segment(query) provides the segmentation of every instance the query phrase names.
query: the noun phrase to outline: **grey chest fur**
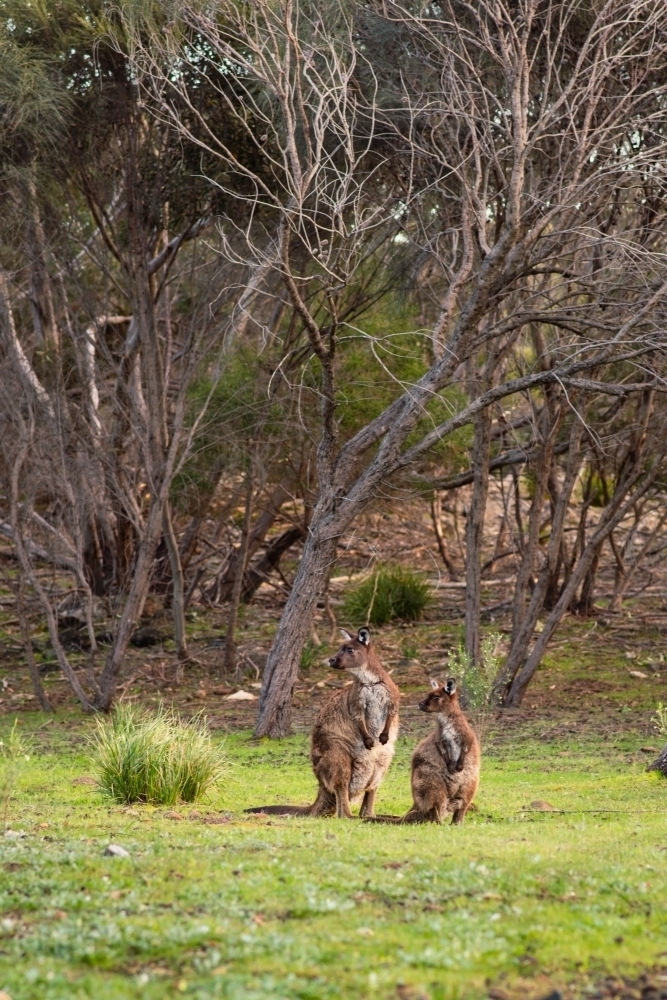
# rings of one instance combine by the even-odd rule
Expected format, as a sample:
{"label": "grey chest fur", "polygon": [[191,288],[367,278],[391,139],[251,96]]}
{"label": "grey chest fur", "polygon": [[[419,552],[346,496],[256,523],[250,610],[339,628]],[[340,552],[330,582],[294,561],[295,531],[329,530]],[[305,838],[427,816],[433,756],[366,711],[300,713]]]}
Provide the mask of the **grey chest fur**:
{"label": "grey chest fur", "polygon": [[375,684],[371,685],[364,685],[361,689],[359,696],[361,705],[363,709],[369,734],[376,740],[384,728],[387,716],[387,708],[389,700],[389,693],[383,684]]}
{"label": "grey chest fur", "polygon": [[452,764],[456,764],[461,756],[462,748],[461,736],[457,729],[450,719],[447,716],[439,715],[440,739]]}

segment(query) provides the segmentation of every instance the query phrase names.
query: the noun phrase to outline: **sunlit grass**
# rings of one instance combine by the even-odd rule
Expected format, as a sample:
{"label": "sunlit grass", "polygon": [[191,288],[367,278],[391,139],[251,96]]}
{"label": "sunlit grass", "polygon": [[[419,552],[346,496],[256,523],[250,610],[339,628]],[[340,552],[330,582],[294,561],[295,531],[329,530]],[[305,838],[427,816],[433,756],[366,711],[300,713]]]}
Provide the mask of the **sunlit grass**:
{"label": "sunlit grass", "polygon": [[[379,827],[353,822],[244,816],[242,808],[265,801],[310,801],[315,791],[304,737],[257,745],[244,734],[225,738],[230,770],[224,784],[198,807],[203,816],[173,820],[153,806],[120,807],[92,785],[74,785],[78,776],[92,774],[84,753],[57,740],[57,752],[39,753],[28,762],[10,812],[10,826],[21,835],[2,842],[0,985],[16,1000],[164,998],[182,995],[204,998],[395,998],[401,982],[435,999],[486,996],[487,981],[511,990],[520,979],[539,996],[545,982],[583,988],[607,973],[637,972],[658,964],[667,946],[667,865],[664,815],[667,802],[667,782],[628,759],[638,740],[569,739],[547,744],[525,737],[497,748],[484,762],[478,809],[462,827]],[[409,806],[409,741],[401,740],[388,778],[379,793],[378,810],[399,813]],[[111,840],[130,851],[130,859],[105,858],[102,851]],[[537,799],[557,810],[543,813],[529,807]]]}

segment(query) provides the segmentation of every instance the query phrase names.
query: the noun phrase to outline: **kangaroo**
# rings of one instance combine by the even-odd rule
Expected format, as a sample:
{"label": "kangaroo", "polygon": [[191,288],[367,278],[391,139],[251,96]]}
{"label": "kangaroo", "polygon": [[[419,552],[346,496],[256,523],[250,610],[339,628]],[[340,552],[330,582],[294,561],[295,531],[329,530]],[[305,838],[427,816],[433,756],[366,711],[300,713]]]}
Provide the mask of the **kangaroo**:
{"label": "kangaroo", "polygon": [[334,694],[321,709],[314,723],[311,738],[311,763],[320,788],[314,804],[306,807],[286,806],[253,807],[245,812],[262,812],[281,815],[294,815],[352,817],[350,803],[362,799],[360,817],[373,818],[376,793],[390,765],[398,730],[399,690],[383,667],[371,642],[370,630],[364,626],[355,637],[341,628],[345,640],[335,656],[330,658],[329,665],[336,670],[346,670],[353,676],[353,683]]}
{"label": "kangaroo", "polygon": [[450,677],[444,685],[432,679],[432,691],[418,704],[422,712],[439,714],[437,728],[419,743],[413,752],[411,764],[411,782],[413,805],[404,817],[374,817],[375,822],[398,823],[419,823],[430,822],[441,823],[447,812],[453,812],[452,823],[461,824],[477,790],[480,768],[480,748],[478,740],[461,709],[454,679]]}

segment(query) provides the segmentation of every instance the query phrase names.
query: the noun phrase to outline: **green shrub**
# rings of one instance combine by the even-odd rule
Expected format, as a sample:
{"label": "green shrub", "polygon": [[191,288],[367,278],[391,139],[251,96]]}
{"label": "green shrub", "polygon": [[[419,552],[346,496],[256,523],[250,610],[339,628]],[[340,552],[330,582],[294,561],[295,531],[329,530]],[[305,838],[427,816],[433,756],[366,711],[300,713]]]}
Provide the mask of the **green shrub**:
{"label": "green shrub", "polygon": [[417,575],[400,567],[379,567],[369,578],[349,591],[345,597],[343,605],[343,614],[348,623],[382,625],[394,619],[411,620],[418,620],[431,598],[429,585]]}
{"label": "green shrub", "polygon": [[667,707],[661,702],[659,702],[656,709],[656,715],[653,717],[652,721],[658,732],[661,737],[667,739]]}
{"label": "green shrub", "polygon": [[208,790],[219,783],[225,772],[225,757],[221,746],[213,743],[201,717],[185,722],[172,712],[161,708],[155,715],[143,712],[131,706],[121,704],[117,707],[111,720],[100,721],[92,743],[92,758],[98,769],[100,786],[117,801],[122,803],[143,802],[158,805],[173,805],[178,802],[194,802]]}
{"label": "green shrub", "polygon": [[481,641],[481,662],[476,667],[472,664],[462,643],[450,657],[449,670],[456,678],[460,687],[462,704],[472,719],[473,724],[481,743],[485,739],[491,711],[494,707],[494,687],[500,664],[497,650],[501,639],[499,634],[491,633]]}

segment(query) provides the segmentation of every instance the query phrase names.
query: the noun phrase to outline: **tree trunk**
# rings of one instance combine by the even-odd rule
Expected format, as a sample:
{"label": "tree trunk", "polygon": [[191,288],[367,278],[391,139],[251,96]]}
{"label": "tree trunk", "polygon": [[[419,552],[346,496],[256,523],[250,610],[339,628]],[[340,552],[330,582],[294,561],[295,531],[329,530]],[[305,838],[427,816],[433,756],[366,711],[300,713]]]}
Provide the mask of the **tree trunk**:
{"label": "tree trunk", "polygon": [[481,651],[480,617],[481,613],[481,560],[484,537],[484,521],[488,491],[491,418],[490,408],[486,408],[476,417],[474,423],[474,441],[472,459],[474,475],[472,497],[466,527],[466,567],[465,636],[466,654],[469,664],[476,666],[480,665]]}
{"label": "tree trunk", "polygon": [[224,662],[224,669],[228,675],[236,666],[236,647],[235,636],[242,591],[244,576],[248,554],[254,485],[254,472],[252,459],[247,474],[246,496],[243,526],[236,562],[236,575],[231,594],[225,641]]}
{"label": "tree trunk", "polygon": [[283,555],[297,542],[303,538],[304,532],[298,525],[291,526],[270,542],[264,554],[251,566],[247,568],[243,578],[241,597],[242,603],[249,603],[263,582],[268,579],[271,572],[278,567]]}
{"label": "tree trunk", "polygon": [[188,655],[185,623],[184,580],[178,544],[173,525],[170,502],[167,500],[164,505],[162,518],[163,534],[170,564],[173,590],[172,609],[175,639],[178,659],[182,661],[188,660]]}
{"label": "tree trunk", "polygon": [[449,553],[442,525],[442,498],[441,494],[438,490],[434,490],[431,500],[431,514],[434,531],[439,551],[444,564],[447,569],[450,578],[453,582],[459,578],[456,569]]}
{"label": "tree trunk", "polygon": [[623,598],[637,570],[646,556],[657,535],[667,520],[667,510],[665,510],[650,533],[630,566],[623,572],[619,572],[616,579],[614,593],[611,602],[608,610],[617,612],[621,610]]}
{"label": "tree trunk", "polygon": [[48,699],[44,690],[35,658],[25,607],[24,596],[24,575],[20,570],[18,585],[16,589],[16,607],[20,630],[34,691],[42,710],[46,712],[53,712],[53,708]]}
{"label": "tree trunk", "polygon": [[[550,426],[547,422],[549,414],[549,407],[545,405],[542,412],[543,425],[542,432],[543,443],[536,461],[536,473],[535,486],[529,516],[527,539],[523,539],[522,558],[515,586],[512,628],[512,647],[523,631],[524,619],[526,615],[526,601],[529,588],[533,582],[533,575],[538,554],[540,529],[546,489],[552,474],[556,436],[560,427],[563,411],[559,405]],[[516,486],[518,492],[518,480]]]}
{"label": "tree trunk", "polygon": [[119,673],[132,635],[141,616],[150,585],[154,556],[162,531],[163,503],[157,495],[152,501],[145,527],[143,537],[138,547],[136,562],[132,575],[130,589],[125,602],[112,647],[107,657],[100,679],[100,693],[94,706],[99,710],[108,711],[112,705]]}
{"label": "tree trunk", "polygon": [[572,603],[577,590],[585,578],[600,547],[608,535],[622,520],[631,508],[646,492],[660,473],[662,454],[656,456],[654,464],[644,481],[628,499],[624,501],[641,476],[641,469],[637,470],[617,488],[617,492],[604,510],[597,527],[571,575],[555,607],[548,617],[531,653],[522,669],[514,679],[505,702],[508,707],[516,707],[520,705],[528,686],[537,670],[549,642],[563,616]]}
{"label": "tree trunk", "polygon": [[575,418],[571,431],[569,455],[564,481],[553,506],[551,532],[545,560],[529,602],[517,631],[513,631],[509,655],[494,684],[497,695],[502,695],[514,678],[527,653],[539,615],[544,606],[544,602],[562,557],[563,533],[569,501],[580,470],[582,458],[580,451],[580,445],[583,428],[581,421]]}
{"label": "tree trunk", "polygon": [[286,736],[290,733],[292,692],[297,679],[302,649],[309,636],[318,600],[323,590],[330,565],[336,556],[337,537],[321,538],[316,527],[318,516],[316,511],[292,589],[276,633],[263,676],[258,718],[254,736],[277,738]]}

